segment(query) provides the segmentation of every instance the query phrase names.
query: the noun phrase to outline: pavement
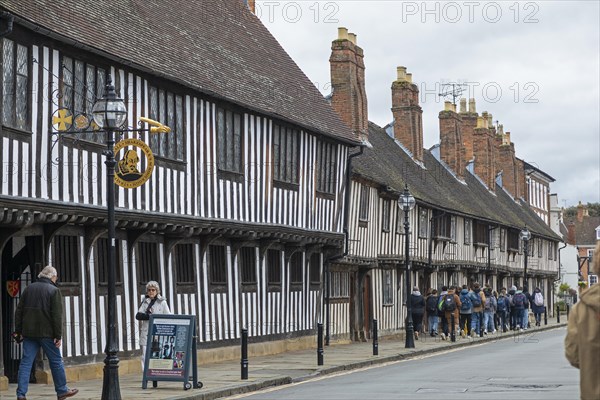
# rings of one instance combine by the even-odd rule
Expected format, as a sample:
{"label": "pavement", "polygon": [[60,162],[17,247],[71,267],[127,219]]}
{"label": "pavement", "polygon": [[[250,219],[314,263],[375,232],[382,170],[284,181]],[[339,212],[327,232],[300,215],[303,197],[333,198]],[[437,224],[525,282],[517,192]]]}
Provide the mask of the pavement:
{"label": "pavement", "polygon": [[[337,345],[334,341],[324,348],[323,365],[317,365],[317,352],[316,348],[265,356],[249,358],[248,379],[241,380],[241,361],[237,360],[201,365],[198,369],[198,379],[202,384],[202,388],[185,390],[182,382],[168,382],[158,381],[158,388],[153,388],[150,381],[147,389],[141,389],[141,374],[131,374],[121,375],[119,379],[122,400],[156,399],[173,400],[187,399],[210,400],[242,394],[276,386],[299,382],[330,374],[359,369],[379,364],[413,358],[468,346],[520,336],[519,340],[533,339],[537,332],[565,327],[566,323],[558,324],[554,321],[549,321],[548,325],[533,327],[526,331],[489,334],[481,338],[470,339],[457,337],[455,342],[441,340],[439,336],[434,338],[422,334],[413,349],[405,349],[403,338],[383,338],[379,340],[378,355],[373,355],[372,341]],[[79,389],[79,394],[71,398],[76,400],[91,399],[96,400],[101,398],[102,379],[96,379],[70,383],[69,387]],[[53,385],[31,384],[27,396],[27,400],[55,399]],[[16,384],[9,384],[9,390],[0,392],[0,399],[12,400],[16,398]],[[506,339],[506,346],[514,342]]]}

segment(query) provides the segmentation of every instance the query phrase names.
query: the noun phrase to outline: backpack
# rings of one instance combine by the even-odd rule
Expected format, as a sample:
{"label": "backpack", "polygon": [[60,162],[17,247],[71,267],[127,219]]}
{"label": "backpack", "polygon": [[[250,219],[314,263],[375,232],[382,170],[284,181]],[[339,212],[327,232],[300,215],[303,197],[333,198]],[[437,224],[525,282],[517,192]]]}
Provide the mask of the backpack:
{"label": "backpack", "polygon": [[449,311],[451,312],[456,310],[456,303],[454,298],[454,294],[446,294],[444,297],[443,303],[442,308],[443,306],[443,311]]}
{"label": "backpack", "polygon": [[506,297],[504,296],[500,296],[497,301],[497,310],[500,311],[505,311],[507,310]]}
{"label": "backpack", "polygon": [[438,309],[438,296],[430,295],[427,299],[426,305],[426,309],[429,314],[435,313]]}
{"label": "backpack", "polygon": [[487,297],[486,296],[485,304],[484,308],[486,309],[484,310],[491,310],[492,306],[491,296]]}
{"label": "backpack", "polygon": [[543,306],[544,305],[543,294],[542,296],[541,292],[536,292],[534,297],[534,301],[535,305],[539,306]]}
{"label": "backpack", "polygon": [[440,312],[444,311],[443,310],[444,300],[445,295],[443,296],[439,296],[438,299],[438,303],[437,307]]}
{"label": "backpack", "polygon": [[460,311],[463,312],[467,312],[471,311],[472,305],[471,297],[469,293],[468,292],[465,296],[461,294],[460,298],[461,302],[461,307]]}
{"label": "backpack", "polygon": [[521,293],[517,293],[513,298],[513,302],[516,308],[517,307],[524,307],[525,297],[525,295]]}
{"label": "backpack", "polygon": [[477,293],[474,292],[472,298],[472,303],[473,307],[479,307],[482,305],[481,296]]}

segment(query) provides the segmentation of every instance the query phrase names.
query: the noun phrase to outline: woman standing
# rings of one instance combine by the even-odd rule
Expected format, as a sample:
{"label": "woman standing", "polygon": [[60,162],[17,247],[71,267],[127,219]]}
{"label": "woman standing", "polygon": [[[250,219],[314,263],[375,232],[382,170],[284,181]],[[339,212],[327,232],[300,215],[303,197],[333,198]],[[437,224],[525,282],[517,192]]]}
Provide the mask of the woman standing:
{"label": "woman standing", "polygon": [[422,323],[423,317],[425,310],[425,301],[419,290],[419,288],[415,286],[412,293],[410,298],[412,311],[412,317],[414,328],[415,341],[419,339],[419,333],[422,329]]}
{"label": "woman standing", "polygon": [[165,299],[160,294],[160,288],[158,282],[154,281],[149,281],[146,286],[146,296],[139,308],[136,316],[136,320],[140,321],[139,325],[140,333],[140,345],[142,352],[142,370],[144,367],[148,330],[148,322],[150,314],[172,314]]}

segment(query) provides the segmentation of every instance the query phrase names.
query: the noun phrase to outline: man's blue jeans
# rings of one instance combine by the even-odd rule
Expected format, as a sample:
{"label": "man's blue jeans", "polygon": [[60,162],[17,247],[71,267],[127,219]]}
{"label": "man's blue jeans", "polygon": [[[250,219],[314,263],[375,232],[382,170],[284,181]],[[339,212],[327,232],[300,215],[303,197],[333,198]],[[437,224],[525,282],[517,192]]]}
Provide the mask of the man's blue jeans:
{"label": "man's blue jeans", "polygon": [[18,375],[18,385],[16,393],[18,397],[25,397],[28,390],[29,380],[32,366],[40,347],[42,347],[49,361],[56,392],[58,396],[65,394],[69,390],[66,384],[66,378],[60,349],[56,347],[53,339],[49,338],[25,338],[23,344],[23,355],[20,363]]}
{"label": "man's blue jeans", "polygon": [[479,335],[481,331],[482,323],[483,325],[482,317],[483,317],[481,312],[473,312],[472,315],[471,332],[475,334],[475,335]]}

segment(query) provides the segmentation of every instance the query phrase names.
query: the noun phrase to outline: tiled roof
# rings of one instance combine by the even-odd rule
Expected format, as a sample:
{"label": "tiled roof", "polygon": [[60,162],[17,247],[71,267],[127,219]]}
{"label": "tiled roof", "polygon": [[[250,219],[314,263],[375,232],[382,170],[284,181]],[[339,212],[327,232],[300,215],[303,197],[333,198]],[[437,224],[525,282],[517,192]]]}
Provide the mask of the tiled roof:
{"label": "tiled roof", "polygon": [[243,0],[204,0],[200,1],[176,0],[114,0],[108,1],[86,0],[0,0],[0,6],[17,16],[16,23],[27,23],[44,28],[80,47],[90,47],[120,62],[179,83],[199,91],[296,124],[313,131],[354,143],[359,143],[350,130],[344,125],[326,100],[255,15],[248,10]]}
{"label": "tiled roof", "polygon": [[575,232],[575,241],[574,245],[587,246],[595,246],[597,242],[596,235],[596,228],[600,226],[600,216],[585,216],[581,222],[578,221],[576,217],[566,220],[565,223],[567,227],[571,224],[571,220],[574,224]]}
{"label": "tiled roof", "polygon": [[535,213],[531,208],[522,202],[518,203],[499,186],[496,186],[496,195],[492,194],[476,177],[466,171],[464,183],[457,180],[440,161],[433,156],[430,151],[424,150],[424,168],[416,164],[400,146],[380,127],[372,123],[369,126],[369,138],[372,148],[364,148],[364,154],[353,160],[353,173],[400,192],[406,182],[412,194],[418,202],[437,208],[472,217],[497,223],[517,229],[521,229],[526,225],[532,233],[556,240],[562,240]]}

